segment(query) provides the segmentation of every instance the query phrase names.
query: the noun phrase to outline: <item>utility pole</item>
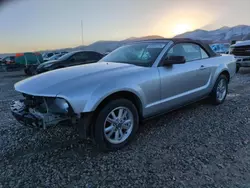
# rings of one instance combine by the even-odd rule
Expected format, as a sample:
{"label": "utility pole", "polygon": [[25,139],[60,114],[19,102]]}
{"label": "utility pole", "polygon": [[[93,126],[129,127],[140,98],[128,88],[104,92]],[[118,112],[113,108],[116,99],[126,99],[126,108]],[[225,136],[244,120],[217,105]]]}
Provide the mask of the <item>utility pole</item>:
{"label": "utility pole", "polygon": [[83,21],[81,19],[81,34],[82,44],[83,46]]}

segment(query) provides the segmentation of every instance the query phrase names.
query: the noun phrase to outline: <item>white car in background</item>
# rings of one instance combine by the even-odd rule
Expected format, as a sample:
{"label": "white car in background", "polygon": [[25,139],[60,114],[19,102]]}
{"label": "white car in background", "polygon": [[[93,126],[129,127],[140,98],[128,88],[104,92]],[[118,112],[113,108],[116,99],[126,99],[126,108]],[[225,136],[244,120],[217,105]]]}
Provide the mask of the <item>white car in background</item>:
{"label": "white car in background", "polygon": [[214,43],[216,44],[211,44],[210,46],[215,53],[222,54],[227,54],[229,51],[230,44],[228,43]]}
{"label": "white car in background", "polygon": [[237,66],[236,71],[238,72],[241,66],[242,67],[250,67],[250,40],[245,40],[247,41],[239,41],[234,44],[230,46],[230,50],[229,53],[235,56],[236,60],[237,60],[236,65]]}

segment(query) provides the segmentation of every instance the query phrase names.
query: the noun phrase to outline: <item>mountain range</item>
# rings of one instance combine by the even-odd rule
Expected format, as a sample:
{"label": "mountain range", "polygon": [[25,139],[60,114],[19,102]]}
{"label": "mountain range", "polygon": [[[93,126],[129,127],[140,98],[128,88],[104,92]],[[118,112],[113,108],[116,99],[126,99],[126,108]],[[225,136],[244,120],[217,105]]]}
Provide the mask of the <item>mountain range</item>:
{"label": "mountain range", "polygon": [[209,31],[205,30],[198,29],[190,32],[188,32],[175,36],[177,38],[190,38],[194,39],[210,41],[212,43],[217,43],[230,42],[233,40],[250,40],[250,26],[246,25],[240,25],[233,27],[229,27],[225,26],[219,29]]}
{"label": "mountain range", "polygon": [[[233,40],[250,40],[250,26],[246,25],[237,25],[239,26],[229,27],[225,26],[221,28],[214,30],[209,31],[205,30],[198,29],[193,31],[188,32],[175,36],[175,38],[190,38],[199,40],[203,40],[204,42],[211,43],[229,43]],[[103,53],[109,52],[123,45],[133,41],[143,40],[150,39],[157,39],[164,38],[164,37],[157,35],[149,35],[151,36],[137,37],[131,37],[127,39],[119,41],[98,41],[94,43],[87,46],[79,46],[75,48],[71,49],[74,50],[92,50],[97,51]]]}
{"label": "mountain range", "polygon": [[[225,26],[221,28],[214,30],[209,31],[200,29],[188,32],[175,36],[175,38],[190,38],[199,40],[203,40],[204,42],[211,43],[229,43],[233,40],[250,40],[250,26],[246,25],[240,25],[233,27],[229,27]],[[99,41],[92,44],[88,46],[80,46],[73,49],[74,50],[80,50],[78,49],[87,50],[92,50],[97,51],[103,53],[109,52],[123,45],[132,41],[135,41],[149,39],[157,39],[164,38],[164,37],[156,35],[150,35],[152,36],[138,37],[140,38],[133,37],[120,41]]]}
{"label": "mountain range", "polygon": [[[237,25],[239,26],[229,27],[225,26],[221,28],[214,30],[209,31],[200,29],[188,32],[175,36],[177,38],[189,38],[201,40],[205,41],[208,43],[227,43],[232,41],[233,40],[250,40],[250,26],[246,25]],[[150,39],[157,39],[164,38],[164,37],[156,35],[149,35],[151,36],[137,37],[131,37],[124,40],[118,41],[98,41],[87,46],[78,46],[74,48],[68,48],[53,50],[49,50],[52,51],[64,51],[87,50],[91,50],[96,51],[102,53],[106,53],[112,51],[117,48],[123,45],[133,41],[143,40]],[[0,58],[2,56],[10,55],[11,54],[0,54]],[[42,52],[46,52],[44,51],[39,51]]]}

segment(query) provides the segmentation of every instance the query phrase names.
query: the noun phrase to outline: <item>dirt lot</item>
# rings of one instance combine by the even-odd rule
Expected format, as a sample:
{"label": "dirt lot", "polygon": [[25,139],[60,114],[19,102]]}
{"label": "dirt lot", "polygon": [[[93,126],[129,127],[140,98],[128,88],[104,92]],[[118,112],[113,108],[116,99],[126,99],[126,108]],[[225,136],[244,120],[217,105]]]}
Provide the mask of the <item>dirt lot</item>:
{"label": "dirt lot", "polygon": [[230,85],[230,93],[222,106],[213,106],[204,101],[189,106],[151,121],[141,126],[136,138],[129,146],[118,152],[104,153],[99,153],[91,143],[80,140],[76,131],[69,127],[59,127],[50,129],[46,131],[39,131],[24,127],[15,121],[10,112],[9,105],[12,100],[21,97],[13,89],[13,84],[24,78],[23,72],[0,73],[0,187],[179,187],[183,188],[214,187],[250,187],[250,115],[249,111],[250,93],[250,69],[243,69],[233,80]]}

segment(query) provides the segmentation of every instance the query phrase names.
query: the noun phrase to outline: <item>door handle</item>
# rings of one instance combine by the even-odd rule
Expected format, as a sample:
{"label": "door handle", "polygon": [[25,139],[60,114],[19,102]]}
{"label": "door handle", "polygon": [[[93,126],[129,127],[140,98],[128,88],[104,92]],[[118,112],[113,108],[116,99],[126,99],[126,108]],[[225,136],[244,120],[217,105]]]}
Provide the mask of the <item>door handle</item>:
{"label": "door handle", "polygon": [[200,70],[203,70],[207,68],[203,65],[201,65],[200,68]]}

